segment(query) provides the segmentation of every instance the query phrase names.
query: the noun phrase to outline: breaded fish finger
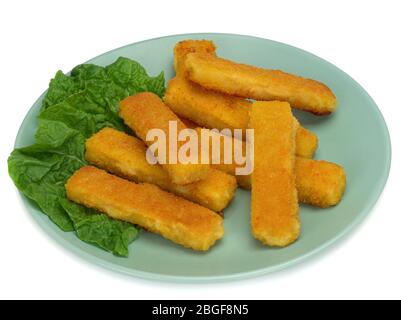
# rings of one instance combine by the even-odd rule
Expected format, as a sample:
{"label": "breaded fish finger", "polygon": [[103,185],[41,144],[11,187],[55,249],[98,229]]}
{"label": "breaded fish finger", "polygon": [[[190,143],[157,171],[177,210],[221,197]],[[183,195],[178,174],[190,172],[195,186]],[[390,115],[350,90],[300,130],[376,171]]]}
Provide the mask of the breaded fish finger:
{"label": "breaded fish finger", "polygon": [[174,68],[177,75],[182,73],[184,70],[184,64],[185,58],[188,53],[198,52],[215,55],[216,48],[213,42],[208,40],[185,40],[177,43],[174,49]]}
{"label": "breaded fish finger", "polygon": [[202,126],[210,128],[216,128],[220,130],[227,128],[230,129],[245,129],[248,127],[250,102],[241,98],[226,95],[205,89],[198,85],[190,82],[181,76],[177,76],[170,80],[164,97],[164,101],[178,116],[186,118]]}
{"label": "breaded fish finger", "polygon": [[177,125],[177,131],[178,133],[187,128],[183,123],[162,101],[157,95],[149,92],[144,92],[129,97],[123,100],[120,104],[120,116],[124,121],[148,146],[153,144],[153,142],[146,141],[146,137],[150,129],[160,129],[166,134],[166,155],[167,163],[162,165],[169,175],[173,183],[182,185],[198,181],[206,177],[210,168],[209,164],[193,163],[182,164],[179,160],[177,154],[184,142],[177,141],[177,148],[174,152],[177,159],[175,164],[169,163],[173,154],[168,150],[174,150],[170,144],[169,122],[174,121]]}
{"label": "breaded fish finger", "polygon": [[[327,161],[308,159],[301,157],[296,157],[295,162],[296,186],[297,188],[299,201],[302,203],[324,208],[335,205],[341,200],[345,188],[346,178],[344,169],[339,165]],[[244,189],[251,190],[251,175],[236,175],[236,168],[240,167],[235,162],[231,163],[224,163],[224,157],[220,157],[220,163],[212,164],[212,168],[216,169],[236,177],[238,186]],[[220,137],[220,154],[224,155],[224,142],[227,137],[210,131],[211,136],[216,135]],[[244,141],[242,145],[242,154],[246,155],[246,145]],[[211,164],[213,157],[210,151],[209,158]],[[230,145],[234,145],[234,138],[232,138]],[[200,131],[200,127],[196,130]],[[210,147],[209,151],[213,150]]]}
{"label": "breaded fish finger", "polygon": [[91,166],[86,166],[75,172],[71,178],[67,181],[66,188],[68,199],[88,207],[98,209],[113,218],[136,224],[169,240],[195,250],[208,250],[224,233],[222,217],[208,209],[164,191],[154,185],[148,184],[137,184],[123,179]]}
{"label": "breaded fish finger", "polygon": [[319,160],[314,160],[302,158],[297,158],[295,167],[296,169],[296,182],[299,200],[304,203],[324,208],[336,205],[341,199],[345,189],[346,183],[346,175],[344,169],[339,165],[325,161]]}
{"label": "breaded fish finger", "polygon": [[[189,81],[181,76],[178,76],[169,81],[166,92],[164,97],[164,101],[175,114],[195,122],[199,125],[209,128],[216,128],[220,130],[227,128],[232,130],[235,129],[240,129],[244,130],[248,128],[249,118],[249,111],[251,106],[251,102],[244,99],[231,96],[205,89],[200,86]],[[313,157],[318,145],[318,139],[316,135],[303,127],[298,126],[296,136],[296,155],[309,158]]]}
{"label": "breaded fish finger", "polygon": [[[299,202],[310,205],[322,208],[326,208],[332,206],[337,205],[340,201],[344,193],[346,185],[346,175],[344,169],[339,165],[331,162],[320,160],[308,159],[300,157],[297,157],[295,163],[296,185]],[[252,186],[251,175],[237,175],[236,177],[238,185],[242,188],[250,190]],[[235,175],[235,172],[230,165],[221,164],[216,166],[211,166],[230,174]]]}
{"label": "breaded fish finger", "polygon": [[[204,40],[188,40],[177,43],[174,49],[174,64],[177,77],[169,81],[164,100],[167,105],[178,115],[195,122],[199,125],[210,128],[225,129],[223,128],[236,129],[246,129],[249,121],[249,115],[243,111],[245,109],[250,110],[251,102],[244,99],[228,95],[205,89],[195,83],[188,81],[185,77],[185,58],[188,53],[204,53],[216,56],[216,47],[212,41]],[[316,135],[303,127],[299,126],[296,136],[296,155],[303,157],[312,158],[318,146],[318,139]]]}
{"label": "breaded fish finger", "polygon": [[249,119],[248,111],[251,104],[249,101],[240,98],[227,95],[208,90],[185,79],[185,59],[187,54],[196,52],[216,56],[216,47],[212,41],[206,40],[186,40],[177,43],[174,49],[174,66],[177,76],[170,80],[164,99],[165,103],[178,115],[195,122],[199,125],[211,128],[223,129],[227,128],[231,129],[236,128],[246,129],[248,125]]}
{"label": "breaded fish finger", "polygon": [[253,236],[266,245],[283,247],[292,243],[299,237],[300,229],[298,200],[295,182],[295,124],[289,103],[273,101],[271,102],[255,102],[252,106],[250,117],[250,127],[254,129],[254,170],[252,174],[251,209],[251,223]]}
{"label": "breaded fish finger", "polygon": [[135,182],[144,182],[158,185],[162,189],[176,194],[210,209],[217,212],[221,212],[227,206],[234,196],[237,185],[234,177],[219,170],[211,169],[205,179],[186,185],[179,185],[172,183],[167,173],[159,164],[151,165],[146,158],[146,153],[147,147],[141,140],[117,130],[110,128],[104,128],[86,141],[86,150],[85,157],[87,161],[99,167],[112,173]]}
{"label": "breaded fish finger", "polygon": [[195,52],[187,54],[185,60],[185,73],[189,79],[197,83],[205,88],[236,96],[258,100],[275,100],[286,101],[290,103],[292,107],[319,115],[324,115],[332,113],[336,107],[336,97],[326,85],[317,81],[300,77],[295,75],[289,74],[279,70],[271,70],[259,68],[253,66],[237,63],[207,54]]}
{"label": "breaded fish finger", "polygon": [[300,157],[309,158],[313,158],[314,155],[318,147],[318,139],[317,135],[312,132],[304,127],[303,128],[300,124],[296,130],[296,156]]}

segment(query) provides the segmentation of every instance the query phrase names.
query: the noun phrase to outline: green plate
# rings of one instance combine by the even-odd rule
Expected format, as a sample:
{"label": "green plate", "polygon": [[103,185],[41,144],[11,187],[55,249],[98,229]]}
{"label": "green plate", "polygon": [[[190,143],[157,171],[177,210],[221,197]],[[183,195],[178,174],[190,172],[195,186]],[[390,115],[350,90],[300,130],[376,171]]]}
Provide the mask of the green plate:
{"label": "green plate", "polygon": [[[117,257],[81,241],[72,233],[62,232],[31,202],[24,197],[24,204],[43,230],[63,246],[85,259],[108,268],[138,277],[161,280],[195,282],[242,279],[257,276],[288,267],[302,261],[323,250],[346,234],[366,216],[379,197],[383,189],[389,173],[391,157],[390,139],[385,122],[377,106],[361,86],[345,73],[333,65],[305,51],[280,43],[264,39],[246,36],[225,34],[184,34],[154,39],[129,45],[98,56],[88,62],[103,65],[110,64],[121,55],[138,61],[154,76],[164,69],[167,80],[173,76],[173,47],[178,41],[186,39],[212,39],[217,46],[219,56],[262,67],[278,69],[324,82],[333,90],[338,99],[338,111],[330,117],[318,117],[296,111],[297,116],[305,127],[317,133],[320,143],[316,158],[335,162],[343,165],[347,173],[347,188],[342,202],[334,208],[319,209],[301,205],[302,235],[296,243],[284,249],[266,248],[252,238],[249,225],[250,195],[248,191],[238,190],[235,199],[225,211],[225,237],[207,253],[199,253],[185,249],[153,234],[143,232],[138,240],[131,244],[129,258]],[[36,118],[43,94],[34,104],[21,125],[16,141],[16,148],[32,143],[37,123]]]}

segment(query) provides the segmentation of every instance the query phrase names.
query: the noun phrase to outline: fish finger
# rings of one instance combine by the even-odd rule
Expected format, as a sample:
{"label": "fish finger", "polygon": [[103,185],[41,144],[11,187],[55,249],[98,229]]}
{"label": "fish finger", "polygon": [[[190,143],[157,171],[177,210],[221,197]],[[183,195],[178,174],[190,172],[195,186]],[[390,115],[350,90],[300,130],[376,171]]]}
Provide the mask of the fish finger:
{"label": "fish finger", "polygon": [[[129,97],[123,100],[120,104],[120,116],[129,127],[149,146],[153,144],[153,142],[146,141],[147,134],[152,129],[159,129],[164,132],[166,139],[166,162],[161,162],[163,167],[168,173],[173,183],[182,185],[198,181],[204,179],[207,175],[210,168],[209,164],[202,164],[198,159],[197,163],[180,163],[178,156],[179,149],[185,144],[183,141],[178,141],[173,137],[171,138],[177,142],[175,151],[170,142],[170,137],[169,126],[171,121],[177,125],[177,134],[185,129],[189,129],[185,125],[162,101],[159,97],[152,93],[148,92],[144,92]],[[171,163],[172,156],[175,156],[175,163]],[[160,154],[157,156],[160,161]]]}
{"label": "fish finger", "polygon": [[185,40],[177,43],[174,48],[174,67],[176,74],[180,74],[185,72],[184,64],[185,62],[185,58],[188,53],[199,52],[207,54],[215,55],[216,47],[212,41],[206,40]]}
{"label": "fish finger", "polygon": [[158,164],[153,165],[148,162],[146,158],[146,154],[147,146],[140,140],[123,132],[110,128],[104,128],[86,141],[86,148],[85,157],[87,161],[107,171],[132,181],[137,182],[144,182],[154,184],[165,190],[199,204],[216,212],[220,212],[227,206],[234,196],[237,186],[235,177],[215,169],[211,169],[205,179],[190,184],[182,185],[173,184],[165,170]]}
{"label": "fish finger", "polygon": [[[325,208],[337,205],[341,200],[345,190],[346,184],[346,174],[343,167],[335,163],[322,160],[306,159],[308,158],[297,157],[295,161],[296,189],[297,188],[299,202],[321,208]],[[239,187],[250,190],[252,187],[251,175],[237,175],[236,178]],[[235,174],[231,166],[221,164],[217,166],[211,166],[230,174]]]}
{"label": "fish finger", "polygon": [[164,98],[164,102],[169,106],[171,110],[179,116],[186,118],[202,126],[210,128],[216,128],[220,130],[227,128],[230,129],[245,129],[248,127],[250,102],[243,99],[207,90],[196,84],[190,82],[181,76],[177,76],[169,81]]}
{"label": "fish finger", "polygon": [[346,175],[344,170],[340,165],[322,160],[314,160],[302,158],[297,158],[295,166],[296,174],[296,185],[297,187],[299,200],[304,203],[323,208],[326,208],[338,204],[343,196],[346,185]]}
{"label": "fish finger", "polygon": [[313,158],[318,147],[318,138],[316,134],[315,134],[311,131],[300,125],[299,125],[296,131],[295,144],[296,142],[296,156],[306,158]]}
{"label": "fish finger", "polygon": [[265,101],[272,100],[277,100],[289,102],[292,107],[319,115],[326,115],[335,111],[336,105],[336,98],[332,91],[323,83],[310,79],[304,78],[278,70],[270,70],[239,63],[224,59],[208,54],[197,52],[186,54],[185,61],[185,74],[189,79],[205,88],[231,95],[246,98]]}
{"label": "fish finger", "polygon": [[208,250],[224,233],[222,217],[210,210],[199,205],[162,190],[157,186],[145,183],[137,184],[110,174],[100,169],[90,166],[85,166],[75,172],[67,182],[66,187],[67,196],[71,200],[82,205],[99,210],[114,218],[138,225],[148,230],[185,247],[203,251]]}
{"label": "fish finger", "polygon": [[[295,160],[296,188],[297,187],[299,202],[322,208],[333,206],[339,203],[345,190],[346,176],[344,169],[340,165],[326,161],[309,159],[297,156]],[[227,136],[215,133],[210,130],[209,135],[219,137],[220,143],[220,162],[216,163],[212,163],[213,156],[211,146],[209,149],[210,154],[209,159],[212,168],[219,170],[235,177],[237,181],[238,186],[244,189],[251,190],[252,184],[251,179],[251,175],[237,175],[235,170],[243,165],[238,165],[234,162],[230,163],[225,163],[224,158],[224,146]],[[246,155],[246,145],[244,141],[242,144],[242,155]],[[230,145],[234,145],[235,138],[231,138]],[[232,159],[234,159],[234,154],[231,155]],[[197,128],[198,132],[202,129]]]}
{"label": "fish finger", "polygon": [[251,223],[253,236],[265,245],[283,247],[292,243],[299,237],[300,231],[299,210],[297,192],[295,182],[295,124],[289,103],[273,101],[274,102],[255,102],[251,107],[250,127],[254,129],[254,170],[252,174],[251,207]]}
{"label": "fish finger", "polygon": [[[190,120],[201,126],[208,128],[215,128],[221,130],[226,128],[231,130],[238,129],[244,130],[248,128],[249,118],[249,111],[252,103],[244,99],[227,95],[202,88],[202,87],[187,80],[183,76],[178,76],[169,81],[166,92],[164,97],[164,101],[173,112],[179,116]],[[312,158],[318,146],[318,139],[316,135],[300,125],[296,132],[296,156]]]}

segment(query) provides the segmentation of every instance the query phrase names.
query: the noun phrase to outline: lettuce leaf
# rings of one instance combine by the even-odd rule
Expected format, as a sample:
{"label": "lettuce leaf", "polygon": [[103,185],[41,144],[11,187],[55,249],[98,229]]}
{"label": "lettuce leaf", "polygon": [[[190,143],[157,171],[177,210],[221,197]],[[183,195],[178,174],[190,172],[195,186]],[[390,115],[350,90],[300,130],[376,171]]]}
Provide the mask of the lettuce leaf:
{"label": "lettuce leaf", "polygon": [[39,121],[34,144],[27,147],[15,149],[11,154],[8,160],[9,173],[18,189],[26,196],[34,201],[49,218],[64,231],[74,231],[81,240],[94,244],[114,254],[124,256],[128,256],[128,245],[138,237],[138,229],[133,225],[113,219],[95,210],[70,202],[66,197],[64,185],[69,177],[78,169],[87,164],[84,158],[84,146],[86,138],[105,127],[110,127],[125,131],[129,131],[118,116],[119,102],[127,96],[144,91],[150,91],[162,97],[164,93],[164,77],[163,73],[155,77],[150,77],[139,63],[130,59],[121,57],[112,64],[106,67],[89,64],[80,65],[73,69],[70,75],[66,75],[59,71],[51,81],[46,95],[43,100],[41,110],[38,117]]}
{"label": "lettuce leaf", "polygon": [[36,144],[26,147],[17,149],[12,152],[8,160],[9,173],[18,189],[26,196],[35,201],[44,213],[48,215],[50,219],[64,231],[70,231],[74,230],[71,219],[59,203],[59,199],[65,197],[64,182],[72,175],[74,171],[86,164],[84,160],[84,138],[77,130],[71,129],[61,122],[49,121],[45,121],[40,123],[36,136]]}
{"label": "lettuce leaf", "polygon": [[86,242],[94,244],[108,251],[121,256],[128,256],[128,245],[138,237],[139,231],[130,224],[125,222],[112,219],[106,215],[102,214],[95,210],[87,208],[72,202],[62,197],[59,202],[62,207],[68,214],[72,221],[77,234],[80,239]]}

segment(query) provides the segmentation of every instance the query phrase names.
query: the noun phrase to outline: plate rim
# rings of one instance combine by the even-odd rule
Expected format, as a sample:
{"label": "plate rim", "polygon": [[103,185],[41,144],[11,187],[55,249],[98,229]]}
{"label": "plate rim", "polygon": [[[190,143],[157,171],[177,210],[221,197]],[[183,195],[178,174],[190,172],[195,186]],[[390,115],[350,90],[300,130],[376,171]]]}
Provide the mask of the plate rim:
{"label": "plate rim", "polygon": [[[294,266],[315,256],[319,253],[322,253],[351,233],[366,217],[372,210],[378,201],[382,194],[386,185],[391,170],[392,156],[392,147],[391,140],[387,124],[378,106],[366,90],[355,80],[347,73],[332,63],[314,54],[300,48],[281,42],[251,35],[228,33],[200,33],[187,33],[162,36],[131,43],[105,52],[90,59],[82,64],[89,63],[93,60],[120,50],[137,44],[175,37],[212,36],[217,35],[244,38],[252,38],[270,42],[280,46],[285,46],[319,60],[329,65],[354,82],[370,101],[380,121],[380,126],[384,134],[387,151],[384,156],[385,167],[378,181],[375,186],[374,195],[364,209],[360,211],[353,221],[345,228],[330,239],[322,243],[312,250],[304,254],[274,266],[266,267],[255,270],[215,276],[183,276],[141,271],[122,266],[93,255],[63,239],[59,234],[60,230],[51,227],[48,220],[44,223],[41,215],[31,214],[29,199],[18,191],[25,209],[43,231],[56,243],[64,249],[74,253],[74,255],[85,261],[125,275],[132,276],[147,280],[180,283],[209,283],[235,281],[248,279],[265,275],[285,269]],[[31,114],[35,111],[33,107],[46,95],[46,89],[35,101],[29,109],[20,125],[17,135],[15,139],[14,148],[17,148],[23,135],[22,130]]]}

